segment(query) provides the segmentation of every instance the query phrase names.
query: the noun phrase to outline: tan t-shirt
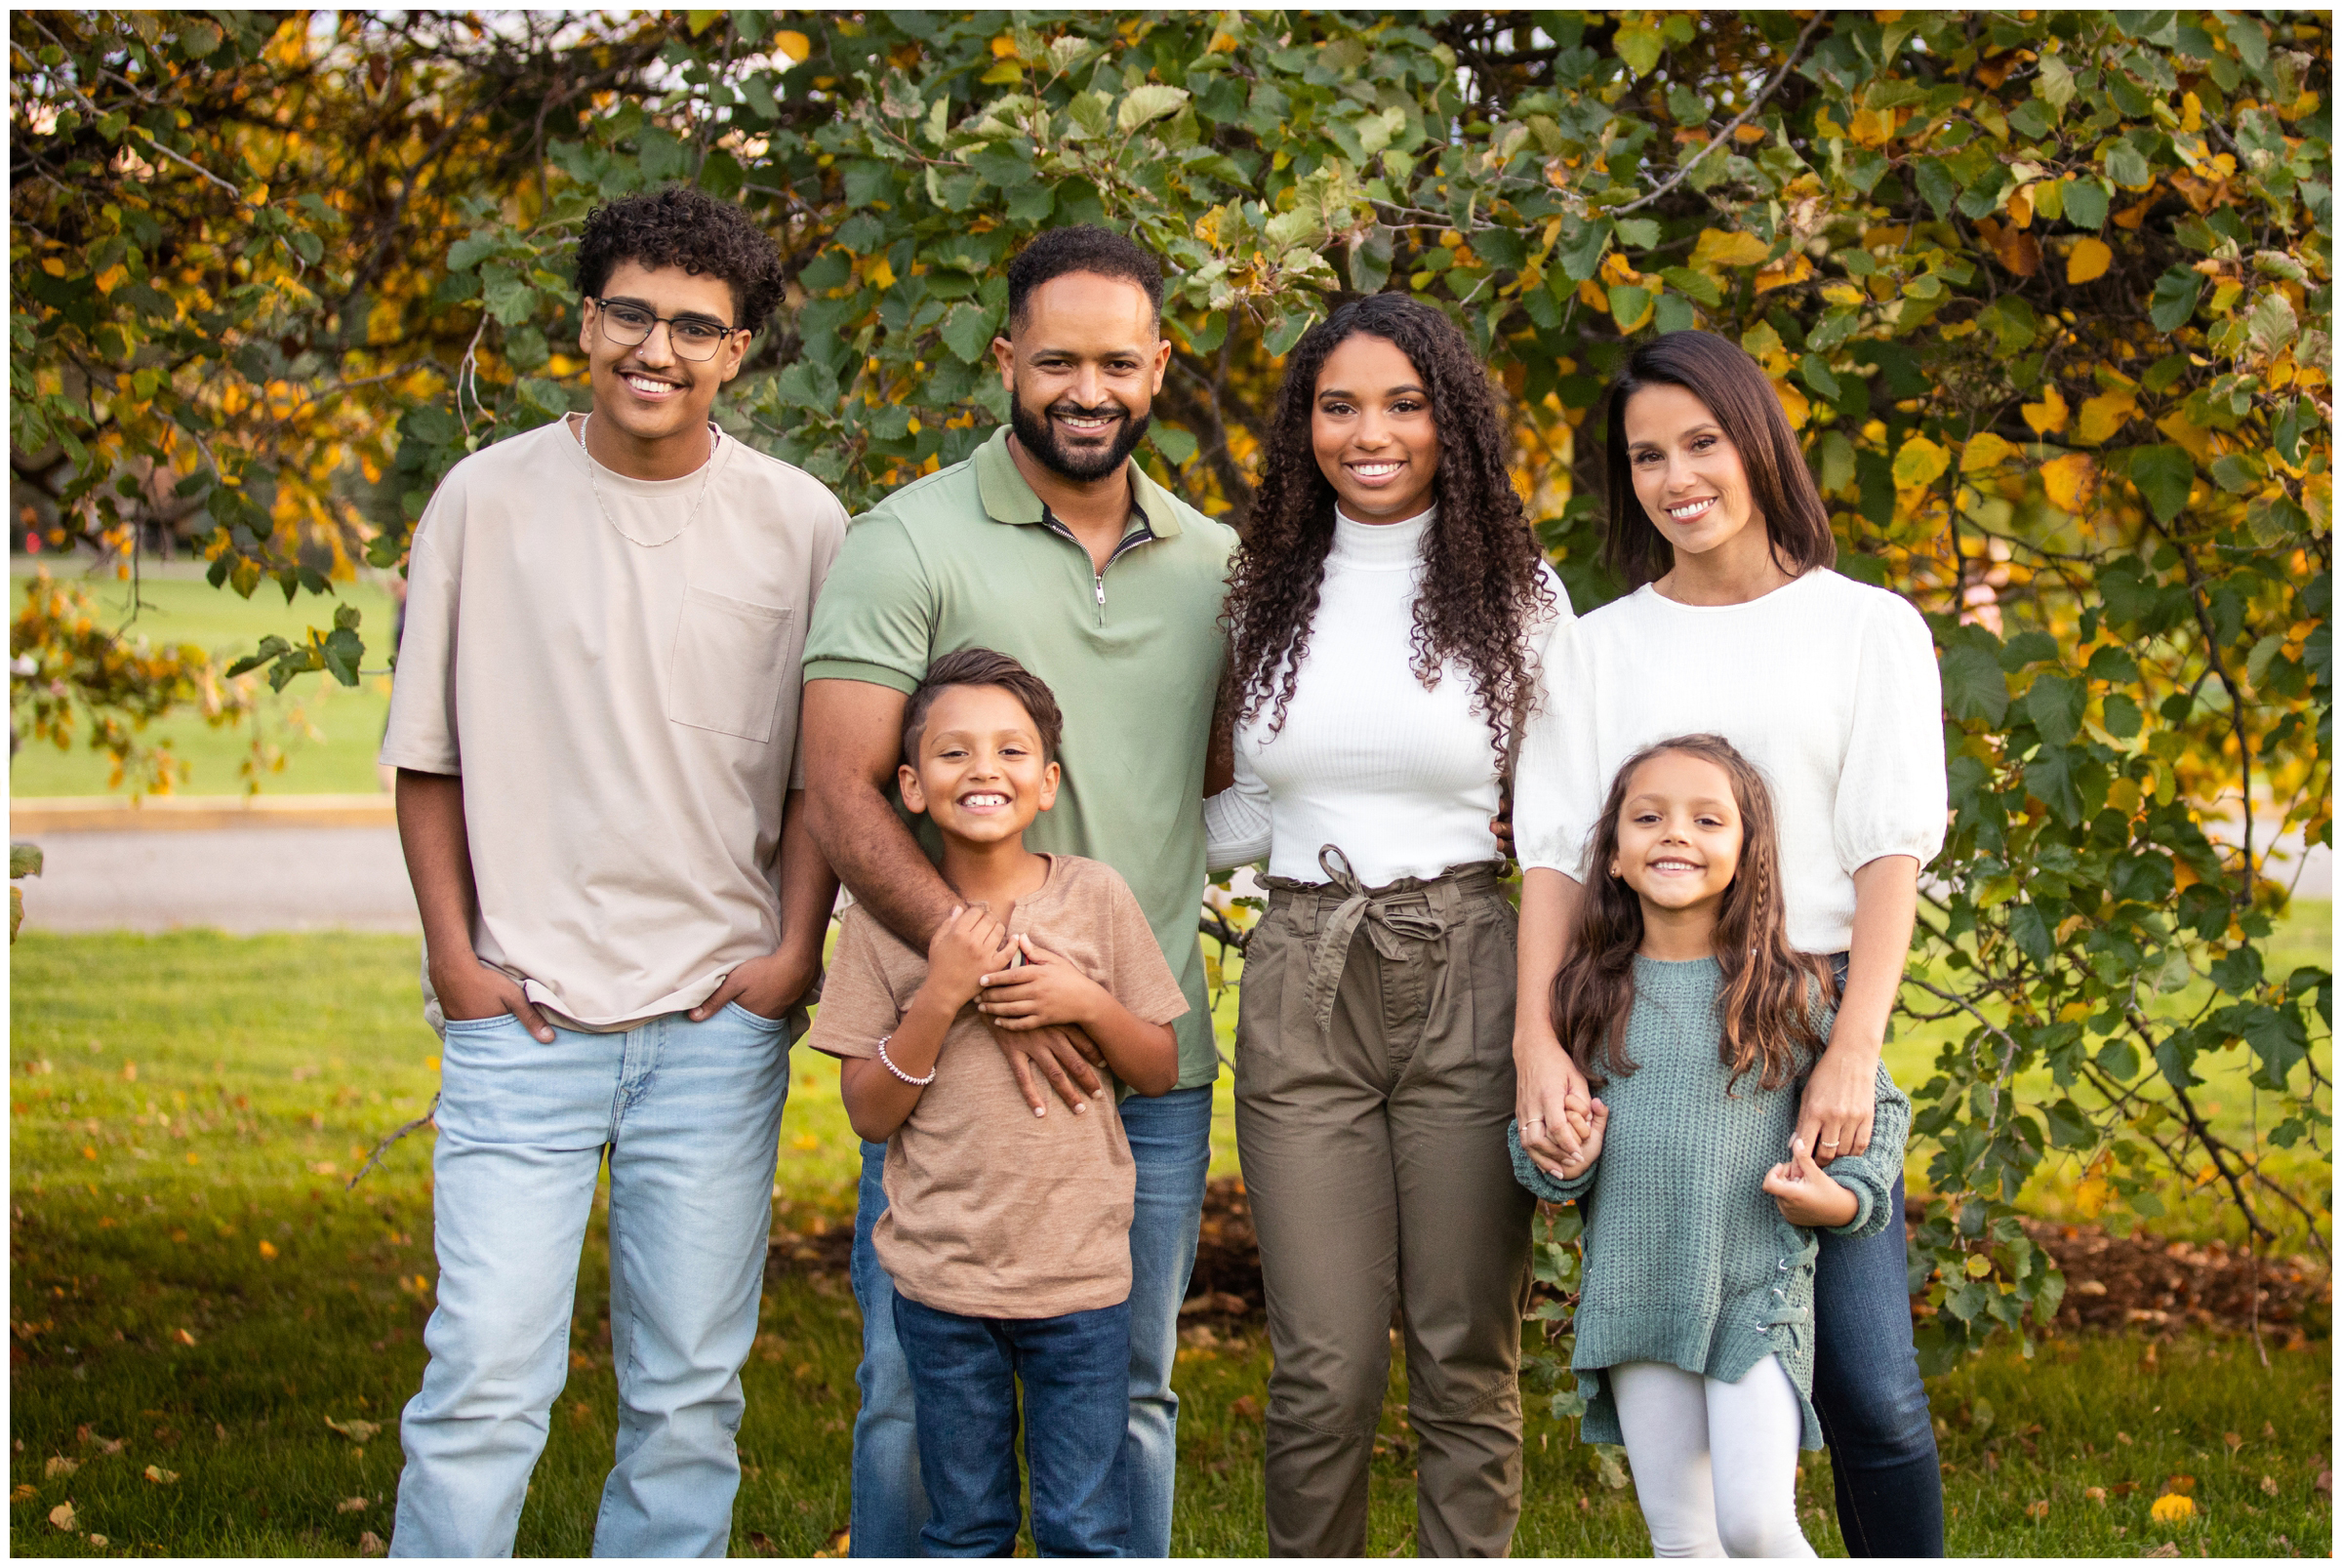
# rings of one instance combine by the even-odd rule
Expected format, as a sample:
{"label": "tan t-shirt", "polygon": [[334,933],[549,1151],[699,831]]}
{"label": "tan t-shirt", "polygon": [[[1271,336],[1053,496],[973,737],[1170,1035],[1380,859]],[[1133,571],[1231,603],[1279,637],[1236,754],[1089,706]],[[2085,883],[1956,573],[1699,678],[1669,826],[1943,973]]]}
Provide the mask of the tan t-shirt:
{"label": "tan t-shirt", "polygon": [[[1098,1098],[1081,1116],[1053,1102],[1048,1116],[1033,1117],[987,1023],[971,1002],[954,1018],[936,1061],[936,1078],[888,1146],[883,1180],[889,1206],[872,1230],[875,1251],[898,1290],[929,1307],[969,1316],[1037,1318],[1110,1307],[1128,1298],[1131,1280],[1128,1235],[1133,1214],[1136,1169],[1111,1097]],[[1045,884],[1011,911],[1009,928],[1072,963],[1144,1023],[1168,1024],[1189,1009],[1136,899],[1117,873],[1098,861],[1052,855]],[[879,1041],[894,1031],[927,972],[927,960],[858,906],[847,910],[808,1044],[841,1058],[874,1059]]]}
{"label": "tan t-shirt", "polygon": [[[824,487],[798,469],[719,435],[709,464],[680,480],[641,482],[587,463],[571,422],[555,422],[470,455],[443,480],[417,528],[410,558],[406,619],[382,763],[461,778],[478,907],[472,939],[480,957],[519,979],[532,1000],[582,1025],[611,1027],[697,1005],[734,965],[771,951],[780,938],[777,858],[786,791],[802,781],[796,750],[799,660],[812,606],[844,535],[845,511]],[[440,1023],[426,981],[426,1018]]]}

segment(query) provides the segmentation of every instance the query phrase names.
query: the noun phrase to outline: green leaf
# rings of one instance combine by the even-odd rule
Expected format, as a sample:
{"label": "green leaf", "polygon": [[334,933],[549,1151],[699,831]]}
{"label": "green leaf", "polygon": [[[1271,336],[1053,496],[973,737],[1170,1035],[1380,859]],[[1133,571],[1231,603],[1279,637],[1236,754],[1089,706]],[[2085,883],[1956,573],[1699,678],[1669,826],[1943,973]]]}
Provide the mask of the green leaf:
{"label": "green leaf", "polygon": [[1200,447],[1195,437],[1185,429],[1157,422],[1150,425],[1150,437],[1153,445],[1175,468],[1184,466],[1194,458]]}
{"label": "green leaf", "polygon": [[2077,753],[2070,747],[2045,744],[2024,767],[2025,786],[2052,810],[2060,822],[2070,826],[2079,825],[2084,813],[2076,776]]}
{"label": "green leaf", "polygon": [[2009,929],[2012,940],[2021,951],[2034,960],[2037,965],[2047,966],[2055,953],[2049,931],[2039,908],[2029,903],[2013,906],[2009,918]]}
{"label": "green leaf", "polygon": [[2086,177],[2076,177],[2068,180],[2062,187],[2064,219],[2078,229],[2094,232],[2103,227],[2110,206],[2107,190],[2096,180]]}
{"label": "green leaf", "polygon": [[2195,474],[2195,463],[2186,449],[2170,444],[2133,450],[2130,458],[2129,477],[2160,522],[2170,523],[2188,504]]}
{"label": "green leaf", "polygon": [[345,626],[338,625],[323,638],[320,651],[326,670],[344,687],[354,687],[358,681],[358,671],[364,652],[363,642],[356,631]]}
{"label": "green leaf", "polygon": [[1115,125],[1126,136],[1153,120],[1175,112],[1187,102],[1191,96],[1186,89],[1155,83],[1147,83],[1134,88],[1124,97],[1116,114]]}
{"label": "green leaf", "polygon": [[1919,194],[1935,211],[1939,219],[1948,218],[1958,189],[1951,171],[1942,158],[1923,156],[1913,161],[1912,170]]}
{"label": "green leaf", "polygon": [[2173,334],[2192,320],[2204,279],[2186,265],[2175,264],[2160,277],[2156,283],[2150,307],[2150,319],[2158,331]]}
{"label": "green leaf", "polygon": [[1997,657],[1997,642],[1979,626],[1960,629],[1973,634],[1944,645],[1941,658],[1941,673],[1946,710],[1956,719],[1980,720],[1997,728],[2005,716],[2009,702],[2007,683]]}
{"label": "green leaf", "polygon": [[2036,678],[2027,692],[2025,702],[2027,714],[2046,743],[2057,747],[2069,744],[2080,733],[2087,703],[2087,690],[2081,683],[2061,675],[2045,674]]}
{"label": "green leaf", "polygon": [[990,345],[996,334],[990,312],[978,305],[962,302],[952,306],[941,323],[940,334],[945,344],[961,362],[972,365],[987,361],[990,356]]}

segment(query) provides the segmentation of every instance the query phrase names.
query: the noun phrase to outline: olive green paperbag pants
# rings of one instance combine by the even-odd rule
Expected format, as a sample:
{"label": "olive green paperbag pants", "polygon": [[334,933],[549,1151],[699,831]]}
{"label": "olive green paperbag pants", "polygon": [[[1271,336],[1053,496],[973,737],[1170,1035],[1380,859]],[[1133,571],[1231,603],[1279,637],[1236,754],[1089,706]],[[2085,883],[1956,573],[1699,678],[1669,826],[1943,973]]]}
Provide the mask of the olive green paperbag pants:
{"label": "olive green paperbag pants", "polygon": [[1270,878],[1271,905],[1247,946],[1237,1033],[1235,1120],[1244,1180],[1259,1239],[1273,1360],[1267,1424],[1267,1521],[1271,1550],[1277,1555],[1357,1556],[1366,1550],[1369,1461],[1389,1376],[1393,1306],[1402,1306],[1422,1555],[1503,1556],[1518,1519],[1521,1486],[1520,1325],[1528,1295],[1531,1197],[1512,1177],[1505,1128],[1514,1107],[1514,917],[1487,865],[1363,890],[1329,846],[1325,886]]}

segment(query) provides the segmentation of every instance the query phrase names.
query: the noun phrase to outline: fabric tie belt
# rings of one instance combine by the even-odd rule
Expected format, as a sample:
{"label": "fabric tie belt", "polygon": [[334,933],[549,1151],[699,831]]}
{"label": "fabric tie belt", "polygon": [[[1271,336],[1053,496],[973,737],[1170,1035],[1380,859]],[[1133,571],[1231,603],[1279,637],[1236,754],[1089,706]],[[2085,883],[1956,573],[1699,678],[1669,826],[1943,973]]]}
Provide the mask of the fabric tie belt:
{"label": "fabric tie belt", "polygon": [[[1460,916],[1457,883],[1468,876],[1493,877],[1484,865],[1462,866],[1432,883],[1371,891],[1362,885],[1343,851],[1331,844],[1322,846],[1317,861],[1328,881],[1320,886],[1275,877],[1266,879],[1269,887],[1320,896],[1341,894],[1341,903],[1320,923],[1308,973],[1307,990],[1319,1035],[1329,1033],[1332,1014],[1352,942],[1362,924],[1378,954],[1394,962],[1409,956],[1409,944],[1436,942],[1446,937]],[[1446,965],[1442,962],[1428,1012],[1434,1017],[1446,990]]]}

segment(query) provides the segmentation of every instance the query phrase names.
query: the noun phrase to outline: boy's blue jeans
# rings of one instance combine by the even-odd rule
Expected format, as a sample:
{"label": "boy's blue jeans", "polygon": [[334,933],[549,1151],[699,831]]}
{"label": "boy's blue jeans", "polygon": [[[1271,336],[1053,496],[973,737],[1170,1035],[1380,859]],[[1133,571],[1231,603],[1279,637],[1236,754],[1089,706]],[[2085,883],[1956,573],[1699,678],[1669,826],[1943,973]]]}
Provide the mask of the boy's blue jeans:
{"label": "boy's blue jeans", "polygon": [[[1175,1485],[1177,1396],[1170,1386],[1177,1348],[1178,1311],[1192,1270],[1210,1153],[1211,1087],[1206,1085],[1151,1098],[1130,1096],[1119,1107],[1136,1165],[1136,1202],[1132,1236],[1133,1287],[1129,1303],[1128,1417],[1123,1445],[1130,1497],[1129,1555],[1168,1557]],[[885,1145],[865,1143],[852,1274],[864,1325],[864,1358],[856,1375],[862,1402],[854,1429],[850,1550],[856,1556],[916,1556],[929,1505],[921,1474],[910,1381],[893,1324],[894,1290],[871,1246],[871,1227],[887,1204],[881,1181]]]}
{"label": "boy's blue jeans", "polygon": [[605,1486],[593,1542],[598,1556],[724,1556],[740,1470],[734,1441],[744,1407],[740,1372],[755,1334],[789,1045],[788,1021],[762,1019],[731,1004],[702,1024],[672,1013],[618,1034],[560,1029],[544,1045],[509,1016],[448,1025],[433,1163],[438,1302],[424,1335],[430,1357],[420,1392],[405,1406],[399,1430],[405,1453],[390,1551],[399,1556],[508,1555],[551,1405],[565,1385],[580,1257],[605,1149],[610,1169],[611,1332],[620,1401],[615,1466]]}
{"label": "boy's blue jeans", "polygon": [[921,1556],[1012,1556],[1022,1514],[1018,1457],[1020,1385],[1026,1460],[1031,1486],[1033,1541],[1041,1555],[1067,1557],[1126,1555],[1131,1512],[1122,1440],[1127,1419],[1129,1304],[1038,1319],[980,1318],[940,1311],[897,1293],[892,1306],[895,1325],[915,1392],[921,1471],[932,1511],[918,1537]]}

